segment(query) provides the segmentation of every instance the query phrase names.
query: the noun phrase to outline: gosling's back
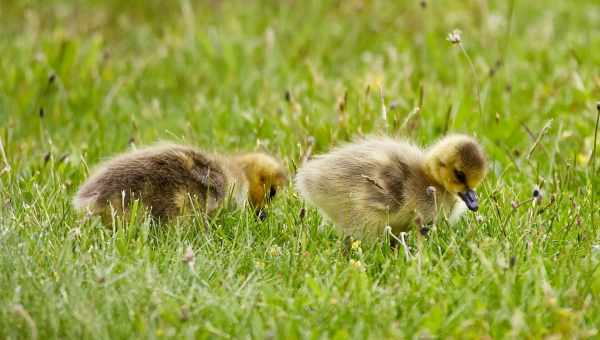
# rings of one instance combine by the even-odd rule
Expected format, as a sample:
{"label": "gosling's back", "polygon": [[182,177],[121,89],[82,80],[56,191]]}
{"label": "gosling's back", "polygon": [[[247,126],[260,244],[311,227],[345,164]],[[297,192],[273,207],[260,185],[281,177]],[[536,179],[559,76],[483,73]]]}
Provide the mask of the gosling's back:
{"label": "gosling's back", "polygon": [[228,173],[221,161],[214,156],[203,153],[193,148],[181,145],[165,144],[130,152],[116,157],[99,166],[88,180],[82,185],[73,202],[76,208],[96,213],[104,213],[111,206],[115,209],[124,209],[135,199],[139,199],[143,205],[149,208],[153,216],[163,219],[167,219],[178,215],[193,196],[207,212],[214,210],[227,194],[227,188],[231,185]]}

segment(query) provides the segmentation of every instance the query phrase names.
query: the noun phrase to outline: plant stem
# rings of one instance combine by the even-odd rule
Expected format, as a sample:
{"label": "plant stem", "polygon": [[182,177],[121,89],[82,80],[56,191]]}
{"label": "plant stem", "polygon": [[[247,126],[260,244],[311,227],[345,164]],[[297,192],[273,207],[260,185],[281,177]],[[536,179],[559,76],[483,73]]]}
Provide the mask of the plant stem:
{"label": "plant stem", "polygon": [[596,107],[597,109],[597,117],[595,127],[593,146],[592,153],[590,161],[592,175],[591,178],[591,197],[590,204],[591,222],[593,228],[594,226],[594,219],[595,215],[594,202],[594,183],[595,163],[595,157],[597,141],[599,123],[600,119],[600,102],[598,102]]}
{"label": "plant stem", "polygon": [[479,78],[477,75],[474,64],[471,59],[463,45],[459,41],[458,45],[465,56],[467,60],[471,70],[475,83],[476,93],[480,118],[483,118],[483,113],[481,100],[480,89],[480,85]]}

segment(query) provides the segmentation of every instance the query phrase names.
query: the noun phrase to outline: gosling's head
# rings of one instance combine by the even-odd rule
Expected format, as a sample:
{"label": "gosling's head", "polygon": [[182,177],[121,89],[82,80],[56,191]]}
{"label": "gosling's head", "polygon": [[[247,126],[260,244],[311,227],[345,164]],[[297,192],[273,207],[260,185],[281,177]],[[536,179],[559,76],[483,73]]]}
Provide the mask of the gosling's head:
{"label": "gosling's head", "polygon": [[286,171],[279,161],[269,155],[262,153],[249,153],[238,156],[236,159],[243,170],[249,183],[249,202],[258,212],[286,185],[287,181],[287,176]]}
{"label": "gosling's head", "polygon": [[432,146],[427,150],[426,161],[426,170],[431,177],[448,191],[459,196],[465,203],[470,210],[477,211],[478,207],[478,201],[477,196],[474,190],[481,182],[485,176],[487,171],[487,162],[483,149],[475,139],[469,136],[457,134],[445,137]]}

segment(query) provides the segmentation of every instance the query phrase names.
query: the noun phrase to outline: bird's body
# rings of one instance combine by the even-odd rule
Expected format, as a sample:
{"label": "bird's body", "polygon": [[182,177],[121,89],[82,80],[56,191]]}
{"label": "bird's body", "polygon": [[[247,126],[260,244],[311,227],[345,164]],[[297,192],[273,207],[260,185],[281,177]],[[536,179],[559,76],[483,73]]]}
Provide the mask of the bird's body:
{"label": "bird's body", "polygon": [[[210,214],[223,205],[225,201],[230,199],[237,206],[244,206],[248,200],[258,208],[262,208],[265,199],[265,187],[282,185],[285,181],[285,174],[279,163],[269,156],[261,154],[251,154],[228,157],[201,151],[189,146],[163,143],[117,156],[100,165],[80,188],[74,199],[74,205],[77,209],[100,215],[106,218],[112,211],[125,212],[133,200],[139,200],[142,205],[149,209],[152,216],[162,220],[168,220],[194,208]],[[262,176],[265,180],[260,183],[264,188],[250,188],[251,176]],[[261,174],[247,171],[248,164],[259,163]],[[260,191],[263,195],[253,200],[249,195],[251,189]]]}
{"label": "bird's body", "polygon": [[418,217],[425,223],[432,221],[439,212],[447,216],[456,215],[465,208],[454,191],[448,190],[430,169],[431,160],[430,150],[423,150],[410,142],[383,137],[373,137],[340,147],[327,154],[315,157],[300,168],[296,177],[296,187],[303,197],[317,207],[326,216],[346,235],[367,235],[380,234],[386,226],[390,226],[394,232],[406,231]]}

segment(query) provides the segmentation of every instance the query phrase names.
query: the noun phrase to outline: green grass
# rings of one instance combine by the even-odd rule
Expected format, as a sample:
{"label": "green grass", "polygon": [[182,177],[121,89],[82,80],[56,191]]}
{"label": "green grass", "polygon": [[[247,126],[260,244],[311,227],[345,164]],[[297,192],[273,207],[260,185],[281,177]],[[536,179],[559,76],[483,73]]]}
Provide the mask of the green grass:
{"label": "green grass", "polygon": [[[600,98],[600,6],[592,1],[513,1],[474,1],[428,1],[424,9],[418,1],[131,1],[12,1],[0,2],[0,138],[6,158],[0,154],[0,199],[0,338],[152,338],[156,337],[229,338],[540,338],[553,335],[565,338],[600,337],[600,261],[599,204],[600,175],[591,165],[597,102]],[[258,224],[247,211],[225,211],[207,224],[202,218],[157,228],[142,216],[115,224],[115,231],[103,228],[97,219],[85,220],[71,208],[71,198],[93,164],[127,148],[169,139],[225,152],[262,149],[278,154],[293,172],[313,135],[317,154],[361,134],[378,133],[406,136],[426,145],[450,130],[477,135],[491,159],[491,171],[480,189],[481,209],[478,215],[468,213],[456,226],[439,225],[426,241],[407,235],[413,259],[381,242],[363,242],[361,250],[346,254],[333,228],[311,207],[301,219],[302,202],[291,187],[274,202],[268,220]],[[474,72],[461,48],[445,40],[454,28],[462,29],[462,45],[473,64]],[[516,204],[530,199],[535,186],[542,186],[543,202]],[[383,90],[388,120],[382,121],[380,86]],[[194,252],[194,262],[183,262],[189,246]]]}

